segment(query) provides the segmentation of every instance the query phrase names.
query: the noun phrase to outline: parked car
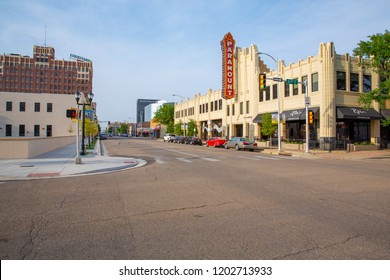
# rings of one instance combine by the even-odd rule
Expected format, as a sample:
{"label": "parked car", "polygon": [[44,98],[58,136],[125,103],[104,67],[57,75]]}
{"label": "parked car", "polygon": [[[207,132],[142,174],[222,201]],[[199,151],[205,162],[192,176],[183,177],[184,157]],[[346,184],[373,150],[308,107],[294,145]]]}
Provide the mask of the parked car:
{"label": "parked car", "polygon": [[206,146],[208,147],[212,146],[210,147],[223,147],[226,142],[226,140],[222,138],[216,137],[211,137],[210,139],[206,141]]}
{"label": "parked car", "polygon": [[237,151],[241,149],[246,149],[252,151],[253,151],[256,149],[258,149],[257,143],[254,142],[249,140],[248,138],[240,137],[233,137],[233,138],[227,141],[224,145],[224,146],[226,149],[231,148],[235,148]]}
{"label": "parked car", "polygon": [[107,135],[103,133],[99,135],[99,139],[102,140],[106,140],[107,139]]}
{"label": "parked car", "polygon": [[181,136],[177,136],[174,141],[174,143],[178,143],[183,144],[185,143],[185,138],[187,137]]}
{"label": "parked car", "polygon": [[196,145],[202,145],[202,140],[200,138],[192,136],[190,136],[186,138],[185,143],[185,144]]}
{"label": "parked car", "polygon": [[163,137],[163,141],[166,142],[172,142],[174,141],[176,136],[174,135],[176,134],[165,134]]}

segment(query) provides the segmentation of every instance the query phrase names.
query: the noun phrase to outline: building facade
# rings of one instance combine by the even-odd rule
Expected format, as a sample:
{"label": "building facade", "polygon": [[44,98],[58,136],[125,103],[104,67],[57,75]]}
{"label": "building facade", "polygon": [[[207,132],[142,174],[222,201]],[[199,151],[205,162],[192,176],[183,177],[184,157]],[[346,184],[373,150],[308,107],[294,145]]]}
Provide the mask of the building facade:
{"label": "building facade", "polygon": [[74,94],[77,90],[86,94],[92,91],[93,70],[92,61],[78,57],[78,60],[57,60],[55,57],[55,51],[53,47],[39,46],[33,46],[33,57],[25,56],[18,54],[6,54],[0,55],[0,92],[46,93],[61,94]]}
{"label": "building facade", "polygon": [[[59,60],[55,58],[55,48],[44,46],[33,46],[33,57],[16,54],[0,54],[0,146],[7,147],[25,145],[25,152],[17,155],[17,157],[32,156],[52,150],[75,141],[76,129],[76,121],[66,117],[67,109],[76,109],[75,93],[78,91],[85,95],[79,100],[84,100],[92,90],[93,70],[92,61],[75,55],[71,55],[72,60]],[[88,105],[86,109],[86,117],[93,119],[95,115],[96,104],[92,103],[92,110],[88,110]],[[8,153],[5,157],[11,157],[17,154]]]}
{"label": "building facade", "polygon": [[76,136],[76,121],[66,117],[66,110],[76,107],[74,95],[17,93],[0,92],[0,138],[20,138],[18,137],[29,138],[55,137]]}
{"label": "building facade", "polygon": [[[202,138],[217,136],[229,138],[233,136],[244,136],[260,140],[264,138],[261,132],[262,114],[271,112],[273,119],[277,120],[278,102],[280,107],[281,117],[281,137],[283,141],[304,141],[306,132],[305,122],[306,118],[305,105],[306,90],[310,99],[309,109],[314,112],[314,122],[309,127],[311,144],[322,149],[336,148],[347,143],[368,142],[377,144],[382,141],[386,133],[382,128],[382,140],[380,121],[383,117],[378,103],[373,103],[370,109],[364,109],[358,102],[359,96],[379,86],[379,76],[370,69],[364,69],[359,66],[360,58],[352,57],[347,54],[341,55],[336,54],[333,43],[321,43],[317,56],[310,56],[306,59],[287,65],[282,61],[278,61],[273,67],[277,70],[272,70],[263,62],[256,46],[252,45],[248,48],[235,48],[235,97],[227,100],[222,98],[221,90],[209,90],[206,95],[197,94],[192,98],[175,104],[175,122],[181,122],[185,123],[192,119],[196,121]],[[267,73],[266,89],[259,91],[259,73]],[[292,85],[272,80],[277,77],[285,79],[296,79],[303,84]],[[307,83],[307,87],[302,83]]]}

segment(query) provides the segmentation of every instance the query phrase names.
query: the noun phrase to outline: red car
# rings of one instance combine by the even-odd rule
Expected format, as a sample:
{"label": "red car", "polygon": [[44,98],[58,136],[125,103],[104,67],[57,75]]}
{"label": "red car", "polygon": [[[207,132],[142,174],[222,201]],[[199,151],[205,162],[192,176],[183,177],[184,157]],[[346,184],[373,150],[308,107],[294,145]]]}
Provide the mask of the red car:
{"label": "red car", "polygon": [[217,137],[212,137],[207,141],[206,142],[206,146],[209,147],[209,146],[216,147],[223,147],[226,141],[225,139]]}

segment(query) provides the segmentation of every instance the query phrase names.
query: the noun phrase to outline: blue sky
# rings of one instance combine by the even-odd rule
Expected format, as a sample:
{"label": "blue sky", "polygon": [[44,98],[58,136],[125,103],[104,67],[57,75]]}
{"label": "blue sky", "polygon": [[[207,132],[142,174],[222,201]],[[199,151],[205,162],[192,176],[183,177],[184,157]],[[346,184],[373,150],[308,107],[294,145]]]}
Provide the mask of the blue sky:
{"label": "blue sky", "polygon": [[[351,53],[360,40],[367,40],[367,36],[390,29],[390,0],[352,1],[317,0],[289,1],[275,0],[271,1],[255,0],[144,0],[69,0],[65,1],[51,0],[0,0],[0,53],[16,53],[32,56],[33,45],[43,45],[45,41],[45,26],[47,26],[46,44],[55,48],[57,59],[68,60],[71,53],[92,59],[94,67],[93,87],[100,120],[121,121],[134,121],[136,112],[136,99],[141,98],[155,98],[170,101],[180,101],[172,93],[191,98],[198,93],[205,94],[209,88],[215,90],[221,88],[221,58],[220,41],[227,32],[231,32],[235,39],[237,46],[248,47],[252,44],[256,44],[259,50],[270,54],[289,63],[317,54],[320,42],[334,42],[337,54]],[[264,57],[265,62],[272,68],[273,62]]]}

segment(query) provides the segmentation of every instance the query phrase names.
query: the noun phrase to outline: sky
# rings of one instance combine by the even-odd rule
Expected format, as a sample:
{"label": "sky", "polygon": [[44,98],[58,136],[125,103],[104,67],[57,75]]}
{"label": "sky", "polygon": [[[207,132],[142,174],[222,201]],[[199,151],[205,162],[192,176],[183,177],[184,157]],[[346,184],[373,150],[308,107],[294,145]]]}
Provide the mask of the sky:
{"label": "sky", "polygon": [[[136,99],[161,99],[171,102],[179,102],[180,98],[172,94],[192,99],[196,93],[206,94],[208,89],[217,90],[221,88],[222,78],[220,42],[229,31],[236,41],[237,46],[243,48],[255,44],[259,50],[289,63],[317,55],[320,43],[334,42],[337,54],[352,53],[359,42],[368,40],[368,36],[390,30],[390,0],[321,0],[268,1],[260,0],[73,0],[0,0],[0,53],[17,53],[33,57],[33,45],[47,45],[55,48],[56,58],[68,60],[71,53],[93,60],[93,91],[97,105],[97,115],[100,121],[117,121],[134,122],[136,117]],[[275,63],[265,56],[261,57],[272,70]]]}

